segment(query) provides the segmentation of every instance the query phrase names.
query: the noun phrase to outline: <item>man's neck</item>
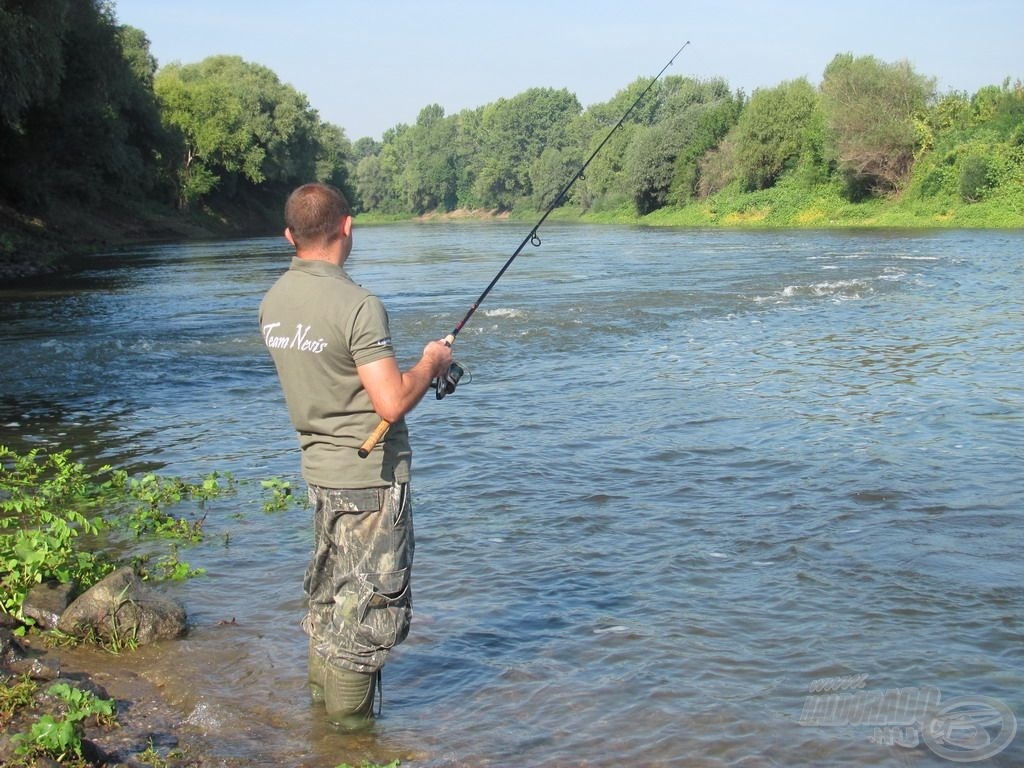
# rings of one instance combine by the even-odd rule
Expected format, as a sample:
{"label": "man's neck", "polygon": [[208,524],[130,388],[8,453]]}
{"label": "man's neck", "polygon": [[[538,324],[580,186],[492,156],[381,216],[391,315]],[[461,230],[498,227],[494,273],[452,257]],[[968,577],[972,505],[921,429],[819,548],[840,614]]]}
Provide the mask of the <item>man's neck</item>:
{"label": "man's neck", "polygon": [[344,261],[339,249],[332,249],[308,249],[300,251],[296,251],[296,255],[299,259],[314,261],[322,261],[334,264],[340,267]]}

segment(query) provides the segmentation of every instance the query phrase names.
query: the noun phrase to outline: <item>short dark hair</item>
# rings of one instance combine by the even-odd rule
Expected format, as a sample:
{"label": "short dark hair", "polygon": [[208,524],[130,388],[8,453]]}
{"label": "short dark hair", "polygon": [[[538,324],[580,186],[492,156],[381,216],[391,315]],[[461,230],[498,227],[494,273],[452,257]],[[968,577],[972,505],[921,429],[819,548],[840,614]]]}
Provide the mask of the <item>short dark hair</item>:
{"label": "short dark hair", "polygon": [[319,183],[309,183],[299,187],[291,193],[286,203],[284,212],[285,224],[290,232],[296,248],[301,248],[325,245],[338,237],[339,226],[344,218],[351,215],[349,204],[343,194],[333,186]]}

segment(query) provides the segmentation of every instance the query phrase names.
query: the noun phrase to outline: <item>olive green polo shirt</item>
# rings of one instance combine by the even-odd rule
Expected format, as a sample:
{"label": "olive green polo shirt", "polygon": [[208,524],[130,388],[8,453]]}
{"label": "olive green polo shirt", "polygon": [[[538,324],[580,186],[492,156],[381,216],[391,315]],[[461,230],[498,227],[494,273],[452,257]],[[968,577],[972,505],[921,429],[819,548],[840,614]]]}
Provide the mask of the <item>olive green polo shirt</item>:
{"label": "olive green polo shirt", "polygon": [[262,299],[259,314],[261,334],[276,367],[293,426],[297,432],[301,449],[303,478],[309,483],[329,488],[368,488],[408,481],[411,453],[405,420],[392,424],[387,435],[364,460],[358,457],[357,450],[380,421],[359,378],[356,367],[395,355],[386,309],[377,297],[352,281],[344,269],[331,263],[293,257],[289,270],[282,275]]}

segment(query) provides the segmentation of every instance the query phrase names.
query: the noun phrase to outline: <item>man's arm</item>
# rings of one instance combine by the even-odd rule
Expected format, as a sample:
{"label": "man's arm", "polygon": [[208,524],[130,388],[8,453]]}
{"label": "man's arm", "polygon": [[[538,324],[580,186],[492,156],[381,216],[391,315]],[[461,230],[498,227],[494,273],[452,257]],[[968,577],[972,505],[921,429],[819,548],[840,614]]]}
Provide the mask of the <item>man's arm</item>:
{"label": "man's arm", "polygon": [[404,374],[393,357],[381,359],[358,367],[357,371],[363,386],[370,398],[376,412],[384,420],[390,423],[396,422],[415,407],[429,388],[432,379],[446,374],[452,358],[451,347],[442,341],[432,341],[427,344],[419,361]]}

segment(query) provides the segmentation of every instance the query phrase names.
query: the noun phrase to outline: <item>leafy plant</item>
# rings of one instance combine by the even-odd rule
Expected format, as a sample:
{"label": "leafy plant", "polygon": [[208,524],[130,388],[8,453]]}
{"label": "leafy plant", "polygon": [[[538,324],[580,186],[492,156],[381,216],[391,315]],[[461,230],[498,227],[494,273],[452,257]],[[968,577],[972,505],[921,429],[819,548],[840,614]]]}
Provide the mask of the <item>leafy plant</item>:
{"label": "leafy plant", "polygon": [[133,559],[133,567],[143,580],[162,580],[181,581],[206,573],[204,568],[192,568],[190,564],[180,559],[177,546],[171,543],[168,554],[155,560],[150,555],[140,556]]}
{"label": "leafy plant", "polygon": [[263,509],[266,513],[282,511],[290,505],[300,503],[293,495],[290,482],[279,478],[270,478],[260,482],[262,488],[270,492],[270,499],[264,502]]}
{"label": "leafy plant", "polygon": [[88,691],[73,687],[65,683],[57,683],[50,687],[47,693],[60,699],[66,712],[62,717],[49,714],[41,715],[28,731],[13,735],[12,741],[16,746],[16,754],[27,759],[49,757],[60,762],[72,756],[80,759],[82,755],[82,722],[91,717],[95,717],[98,724],[108,726],[117,722],[114,701],[100,698]]}
{"label": "leafy plant", "polygon": [[85,586],[91,585],[113,570],[113,564],[101,554],[78,551],[74,544],[79,534],[97,534],[101,524],[84,516],[80,509],[87,506],[88,476],[82,465],[71,461],[69,451],[39,456],[38,448],[20,456],[6,447],[0,446],[0,584],[3,588],[0,598],[0,608],[22,619],[21,606],[31,587],[46,580],[73,581]]}
{"label": "leafy plant", "polygon": [[[154,535],[193,543],[202,540],[206,514],[191,519],[173,514],[167,509],[186,501],[201,505],[233,489],[231,477],[212,473],[197,484],[152,473],[133,479],[124,471],[105,466],[93,473],[71,458],[71,451],[44,452],[37,448],[21,454],[0,445],[0,609],[29,624],[22,612],[23,601],[32,587],[45,581],[72,582],[85,590],[111,572],[116,565],[105,553],[82,547],[82,536],[94,537],[118,523],[139,535]],[[165,578],[184,579],[202,572],[181,561],[173,547],[169,555],[159,561],[154,573]]]}

